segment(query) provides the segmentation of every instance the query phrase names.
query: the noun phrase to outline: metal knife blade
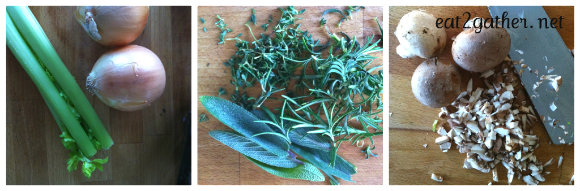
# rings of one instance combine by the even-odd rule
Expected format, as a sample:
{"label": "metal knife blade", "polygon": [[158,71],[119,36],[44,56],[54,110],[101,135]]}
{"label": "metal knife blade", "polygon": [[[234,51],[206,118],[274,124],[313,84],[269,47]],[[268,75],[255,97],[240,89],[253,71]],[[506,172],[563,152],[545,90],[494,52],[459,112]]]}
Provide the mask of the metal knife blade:
{"label": "metal knife blade", "polygon": [[[523,74],[519,71],[521,80],[538,114],[544,118],[543,124],[551,139],[554,144],[564,144],[573,143],[574,129],[574,63],[572,54],[563,41],[556,28],[540,28],[539,22],[538,18],[547,18],[547,22],[550,23],[550,18],[546,13],[542,7],[535,7],[529,6],[521,7],[499,6],[490,6],[488,8],[493,19],[497,16],[501,19],[504,12],[508,13],[507,18],[525,18],[529,28],[523,28],[523,23],[518,28],[510,27],[505,27],[511,38],[511,46],[509,54],[510,58],[515,61],[523,59],[523,64],[528,65],[525,69],[522,64],[514,65],[516,71],[524,70]],[[550,81],[545,80],[538,86],[534,88],[535,84],[540,81],[542,75],[556,75],[562,77],[562,83],[557,92],[552,88]],[[561,26],[566,27],[565,23]]]}

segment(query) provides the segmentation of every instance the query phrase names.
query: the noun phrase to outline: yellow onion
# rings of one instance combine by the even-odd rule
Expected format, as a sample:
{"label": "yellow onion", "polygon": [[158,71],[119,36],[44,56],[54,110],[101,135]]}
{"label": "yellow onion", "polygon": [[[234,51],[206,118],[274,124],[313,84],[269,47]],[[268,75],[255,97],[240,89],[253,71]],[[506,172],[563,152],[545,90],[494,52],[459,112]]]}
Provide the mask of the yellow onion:
{"label": "yellow onion", "polygon": [[107,46],[120,46],[129,44],[139,37],[146,25],[149,11],[149,7],[145,6],[83,6],[77,8],[75,12],[75,17],[92,39],[101,44]]}
{"label": "yellow onion", "polygon": [[166,79],[164,67],[161,61],[155,53],[144,47],[136,45],[128,45],[130,46],[121,47],[106,53],[99,58],[93,67],[86,81],[87,89],[107,105],[116,109],[123,111],[133,111],[145,108],[161,96],[164,90]]}

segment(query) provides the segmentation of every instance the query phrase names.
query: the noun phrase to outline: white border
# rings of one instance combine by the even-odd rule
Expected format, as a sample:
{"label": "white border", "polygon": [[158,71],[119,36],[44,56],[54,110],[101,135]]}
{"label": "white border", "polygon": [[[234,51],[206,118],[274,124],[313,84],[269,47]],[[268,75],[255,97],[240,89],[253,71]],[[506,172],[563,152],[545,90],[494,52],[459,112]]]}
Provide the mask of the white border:
{"label": "white border", "polygon": [[[497,0],[474,1],[454,0],[440,2],[425,0],[371,0],[367,1],[355,0],[312,0],[308,1],[292,0],[256,0],[252,1],[236,0],[146,0],[121,2],[116,0],[83,1],[61,0],[46,1],[38,0],[0,0],[1,9],[0,14],[1,37],[5,37],[5,5],[50,5],[54,6],[61,5],[148,5],[152,6],[159,5],[192,6],[191,22],[192,30],[192,47],[191,51],[192,57],[192,77],[191,81],[192,87],[192,116],[197,116],[197,69],[196,65],[197,59],[197,30],[193,30],[197,23],[197,6],[235,6],[242,5],[257,6],[283,6],[287,5],[312,6],[328,5],[335,6],[351,5],[355,4],[369,6],[383,6],[383,30],[389,31],[388,17],[389,6],[422,5],[442,6],[475,5],[573,5],[577,4],[572,0],[513,1]],[[490,188],[483,186],[388,186],[389,169],[388,157],[389,138],[388,132],[383,136],[385,145],[383,152],[384,157],[383,166],[383,186],[342,186],[338,187],[328,186],[197,186],[197,179],[197,121],[192,119],[192,186],[5,186],[6,182],[6,136],[5,125],[0,125],[5,130],[0,130],[0,190],[104,190],[125,190],[129,189],[150,190],[273,190],[364,190],[471,190],[489,190]],[[6,124],[6,53],[5,38],[0,38],[2,61],[0,68],[0,118],[0,124]],[[495,186],[490,189],[511,190],[517,189],[536,190],[580,190],[577,183],[575,186],[541,186],[535,187],[509,186]],[[385,75],[384,80],[384,93],[385,105],[389,106],[389,83],[388,79],[389,63],[388,47],[383,53]],[[389,124],[388,108],[385,108],[384,117],[384,124]],[[575,164],[579,159],[579,155],[575,147]],[[390,44],[389,37],[384,37],[385,44]],[[580,80],[575,74],[575,84],[579,84]],[[579,95],[578,87],[575,87],[575,95]],[[575,31],[578,31],[578,21],[576,21]],[[576,100],[575,109],[580,105]],[[579,18],[575,10],[575,20]],[[577,46],[577,34],[574,41]],[[576,120],[579,115],[577,111],[575,116]],[[578,166],[574,174],[578,174]],[[575,58],[575,63],[578,63],[578,58]],[[580,141],[577,136],[574,141]],[[388,125],[383,126],[388,129]]]}

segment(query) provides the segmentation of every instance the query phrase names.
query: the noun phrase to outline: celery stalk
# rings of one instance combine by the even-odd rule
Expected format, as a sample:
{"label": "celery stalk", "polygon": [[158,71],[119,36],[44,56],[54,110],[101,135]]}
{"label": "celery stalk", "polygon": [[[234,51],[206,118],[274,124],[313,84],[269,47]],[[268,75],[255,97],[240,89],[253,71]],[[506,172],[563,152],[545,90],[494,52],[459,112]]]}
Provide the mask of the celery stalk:
{"label": "celery stalk", "polygon": [[7,44],[9,48],[42,94],[44,99],[58,123],[63,124],[78,144],[79,149],[87,156],[92,156],[97,152],[78,120],[77,120],[65,101],[60,95],[60,93],[38,61],[36,56],[29,48],[17,29],[11,17],[7,13],[6,18],[6,34]]}
{"label": "celery stalk", "polygon": [[56,82],[70,99],[73,105],[92,132],[91,132],[101,144],[103,148],[108,149],[114,144],[112,139],[84,94],[76,82],[74,78],[69,72],[52,45],[38,22],[28,7],[24,6],[7,6],[6,11],[12,18],[14,23],[19,23],[16,26],[26,41],[30,46],[32,50],[38,57],[43,59],[42,62],[54,78]]}

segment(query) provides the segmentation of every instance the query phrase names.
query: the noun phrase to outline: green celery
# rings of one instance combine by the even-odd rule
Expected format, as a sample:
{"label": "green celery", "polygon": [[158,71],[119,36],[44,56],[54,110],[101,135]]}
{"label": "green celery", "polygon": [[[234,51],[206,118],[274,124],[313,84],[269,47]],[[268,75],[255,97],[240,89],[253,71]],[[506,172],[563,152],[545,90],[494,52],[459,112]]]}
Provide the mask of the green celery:
{"label": "green celery", "polygon": [[83,92],[60,58],[40,25],[28,7],[24,6],[8,6],[6,9],[8,14],[12,17],[14,23],[19,23],[16,26],[21,33],[25,40],[30,46],[35,54],[40,58],[43,58],[43,64],[53,76],[57,84],[61,87],[64,92],[87,125],[92,131],[92,133],[101,144],[103,148],[108,149],[114,144],[113,141]]}
{"label": "green celery", "polygon": [[[79,149],[87,156],[93,156],[97,151],[84,131],[81,125],[72,112],[64,99],[60,95],[60,93],[43,69],[36,56],[29,48],[17,29],[10,15],[6,14],[6,34],[7,44],[9,48],[15,56],[21,65],[30,77],[41,93],[51,112],[53,113],[57,123],[64,125],[78,144]],[[60,130],[64,130],[62,126]]]}

